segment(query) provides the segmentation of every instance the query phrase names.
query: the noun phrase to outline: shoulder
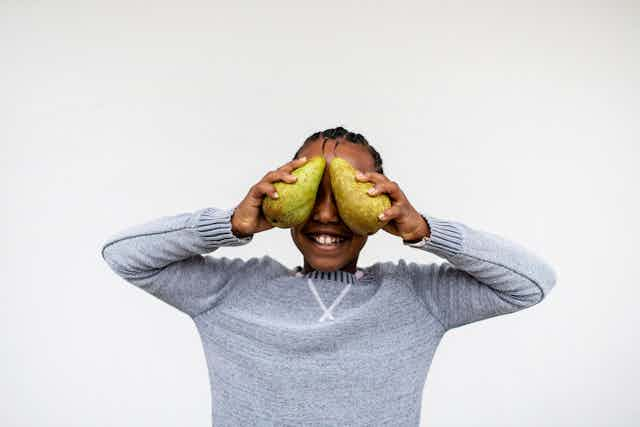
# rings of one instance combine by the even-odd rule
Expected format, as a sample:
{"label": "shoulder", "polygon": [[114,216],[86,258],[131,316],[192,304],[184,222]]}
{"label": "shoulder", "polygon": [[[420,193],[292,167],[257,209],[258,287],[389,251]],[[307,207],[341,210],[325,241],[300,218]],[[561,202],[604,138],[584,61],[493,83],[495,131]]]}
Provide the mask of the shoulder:
{"label": "shoulder", "polygon": [[431,270],[438,265],[434,263],[424,263],[408,262],[404,259],[400,259],[396,261],[377,262],[364,268],[363,270],[381,277],[398,276],[407,276],[409,277],[420,274]]}
{"label": "shoulder", "polygon": [[284,275],[292,273],[293,270],[290,269],[276,259],[275,259],[268,255],[264,255],[258,259],[257,263],[258,263],[266,270],[276,276]]}
{"label": "shoulder", "polygon": [[396,261],[377,262],[366,268],[367,269],[378,271],[381,273],[386,274],[403,273],[415,271],[421,269],[433,268],[433,267],[439,265],[436,263],[419,263],[411,261],[409,262],[404,259],[400,259]]}
{"label": "shoulder", "polygon": [[406,283],[424,283],[426,279],[430,278],[439,271],[439,263],[419,263],[402,259],[395,261],[377,262],[364,269],[381,278],[387,278],[391,277]]}
{"label": "shoulder", "polygon": [[243,273],[248,275],[257,274],[262,276],[274,274],[276,275],[285,274],[289,271],[283,264],[268,255],[256,256],[246,259],[240,257],[216,256],[209,254],[200,257],[200,255],[192,257],[194,261],[199,259],[211,268],[223,269],[229,272]]}
{"label": "shoulder", "polygon": [[246,261],[246,270],[253,275],[259,275],[261,279],[271,279],[294,274],[293,270],[287,267],[279,261],[269,255],[266,254],[259,257],[252,257]]}

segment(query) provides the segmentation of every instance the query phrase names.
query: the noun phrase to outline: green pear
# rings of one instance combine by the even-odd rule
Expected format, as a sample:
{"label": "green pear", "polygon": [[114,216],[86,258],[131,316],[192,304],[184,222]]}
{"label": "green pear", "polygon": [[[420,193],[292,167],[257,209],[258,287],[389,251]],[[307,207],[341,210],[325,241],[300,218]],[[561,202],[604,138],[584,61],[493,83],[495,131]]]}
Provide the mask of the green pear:
{"label": "green pear", "polygon": [[305,164],[291,172],[298,179],[293,183],[288,183],[280,181],[273,183],[279,197],[275,199],[266,194],[262,203],[262,210],[269,223],[276,227],[283,228],[289,228],[305,222],[312,211],[314,206],[317,193],[324,171],[326,164],[325,156],[314,156],[308,160]]}
{"label": "green pear", "polygon": [[370,182],[356,181],[356,170],[345,158],[333,157],[329,164],[329,171],[332,189],[335,197],[338,211],[345,224],[355,233],[363,236],[372,234],[386,225],[389,221],[381,221],[377,216],[390,207],[391,202],[388,196],[384,193],[373,196],[367,194],[368,189],[375,185]]}

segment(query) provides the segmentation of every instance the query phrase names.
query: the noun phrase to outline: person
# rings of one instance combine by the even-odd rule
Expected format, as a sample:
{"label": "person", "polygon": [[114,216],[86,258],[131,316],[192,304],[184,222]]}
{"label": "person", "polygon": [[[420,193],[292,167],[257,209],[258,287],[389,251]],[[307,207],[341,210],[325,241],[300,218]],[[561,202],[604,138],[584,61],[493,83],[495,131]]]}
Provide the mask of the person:
{"label": "person", "polygon": [[[413,206],[397,182],[384,176],[381,157],[363,136],[339,127],[317,132],[306,139],[292,160],[263,176],[236,207],[210,207],[160,218],[125,229],[104,242],[101,253],[108,266],[123,279],[187,314],[194,322],[202,340],[210,380],[212,420],[214,426],[419,426],[423,387],[437,346],[446,332],[466,324],[528,308],[542,301],[556,284],[556,273],[549,263],[517,243],[451,219],[437,217]],[[293,171],[315,155],[324,155],[328,163],[338,154],[364,174],[357,180],[374,183],[375,194],[388,194],[392,205],[384,212],[387,223],[381,230],[391,234],[401,246],[431,253],[443,258],[443,263],[428,263],[380,261],[368,266],[358,266],[357,259],[369,236],[356,235],[341,221],[326,167],[312,212],[303,224],[289,228],[294,243],[303,256],[303,264],[290,269],[269,254],[244,260],[238,257],[213,256],[208,253],[250,243],[254,235],[273,228],[261,211],[263,196],[276,197],[273,182],[296,182]]]}

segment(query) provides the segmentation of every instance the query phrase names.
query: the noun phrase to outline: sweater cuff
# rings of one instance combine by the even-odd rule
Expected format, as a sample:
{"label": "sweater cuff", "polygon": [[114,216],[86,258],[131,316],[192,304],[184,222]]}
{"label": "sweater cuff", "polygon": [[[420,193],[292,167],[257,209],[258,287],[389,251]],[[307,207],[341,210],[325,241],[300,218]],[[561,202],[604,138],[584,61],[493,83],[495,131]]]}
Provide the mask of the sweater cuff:
{"label": "sweater cuff", "polygon": [[402,242],[407,246],[415,247],[432,252],[439,255],[456,255],[462,252],[464,240],[464,231],[462,226],[456,222],[434,217],[426,213],[422,212],[420,213],[427,223],[430,229],[430,237],[423,240],[417,243]]}
{"label": "sweater cuff", "polygon": [[212,249],[222,246],[240,246],[248,243],[252,240],[253,235],[242,238],[238,237],[231,232],[232,227],[231,220],[235,207],[231,208],[221,209],[213,207],[209,207],[194,212],[190,221],[190,227],[195,230],[207,249]]}

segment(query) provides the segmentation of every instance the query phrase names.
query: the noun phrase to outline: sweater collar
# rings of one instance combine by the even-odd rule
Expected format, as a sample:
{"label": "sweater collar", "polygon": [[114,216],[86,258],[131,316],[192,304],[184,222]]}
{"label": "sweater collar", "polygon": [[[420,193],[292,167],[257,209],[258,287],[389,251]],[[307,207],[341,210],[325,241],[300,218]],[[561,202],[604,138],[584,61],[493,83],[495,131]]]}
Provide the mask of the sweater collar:
{"label": "sweater collar", "polygon": [[338,270],[326,272],[316,270],[312,270],[304,274],[301,266],[297,266],[294,272],[296,277],[302,277],[320,280],[326,280],[338,282],[356,284],[367,282],[367,274],[361,269],[359,269],[354,273],[342,270]]}

